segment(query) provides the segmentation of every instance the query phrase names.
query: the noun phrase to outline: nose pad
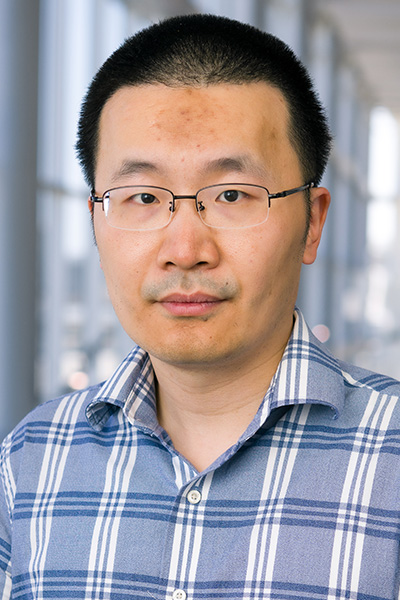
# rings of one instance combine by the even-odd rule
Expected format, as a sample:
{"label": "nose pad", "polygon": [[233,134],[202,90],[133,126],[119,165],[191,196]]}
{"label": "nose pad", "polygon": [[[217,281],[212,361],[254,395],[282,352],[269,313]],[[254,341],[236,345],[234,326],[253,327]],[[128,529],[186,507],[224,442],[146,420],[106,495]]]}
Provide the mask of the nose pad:
{"label": "nose pad", "polygon": [[[189,196],[177,197],[171,202],[172,218],[168,226],[164,231],[163,240],[160,247],[158,258],[159,263],[163,268],[173,266],[186,270],[201,266],[215,267],[219,262],[219,251],[211,229],[202,222],[199,211],[205,210],[203,206],[196,208],[195,197]],[[175,200],[190,200],[186,207],[182,202],[179,206]]]}
{"label": "nose pad", "polygon": [[174,196],[173,201],[172,199],[169,206],[169,210],[172,214],[172,219],[179,210],[179,206],[176,201],[177,199],[178,201],[185,200],[189,200],[194,202],[194,208],[197,215],[201,220],[200,213],[201,211],[206,210],[202,202],[197,203],[196,196],[181,196],[177,195],[179,196]]}

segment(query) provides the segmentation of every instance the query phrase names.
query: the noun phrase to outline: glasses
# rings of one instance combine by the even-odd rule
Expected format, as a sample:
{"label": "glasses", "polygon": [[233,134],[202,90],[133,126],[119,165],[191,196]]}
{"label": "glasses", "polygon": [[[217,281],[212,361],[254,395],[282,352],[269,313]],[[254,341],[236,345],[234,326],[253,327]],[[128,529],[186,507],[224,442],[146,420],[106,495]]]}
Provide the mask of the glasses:
{"label": "glasses", "polygon": [[239,229],[257,226],[267,221],[272,199],[285,197],[312,188],[316,184],[312,182],[298,187],[272,194],[265,187],[251,184],[227,183],[208,186],[201,189],[194,195],[176,195],[169,190],[161,187],[136,185],[113,188],[108,190],[101,196],[96,196],[93,189],[90,196],[92,203],[102,203],[107,223],[112,227],[120,229],[133,231],[154,230],[166,227],[171,221],[176,210],[176,201],[185,199],[194,200],[196,208],[202,222],[209,227],[221,229]]}

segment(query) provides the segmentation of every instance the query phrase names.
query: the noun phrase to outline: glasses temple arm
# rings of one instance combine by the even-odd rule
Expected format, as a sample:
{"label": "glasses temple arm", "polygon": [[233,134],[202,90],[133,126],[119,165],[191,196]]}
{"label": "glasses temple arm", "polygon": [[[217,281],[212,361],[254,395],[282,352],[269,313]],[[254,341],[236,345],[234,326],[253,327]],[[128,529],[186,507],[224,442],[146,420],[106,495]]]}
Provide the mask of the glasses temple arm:
{"label": "glasses temple arm", "polygon": [[96,195],[94,190],[91,190],[89,197],[90,200],[93,204],[97,202],[103,202],[103,197],[100,197]]}
{"label": "glasses temple arm", "polygon": [[304,191],[311,188],[315,187],[315,182],[311,182],[295,188],[272,194],[268,194],[270,199],[279,198],[285,197],[301,191]]}

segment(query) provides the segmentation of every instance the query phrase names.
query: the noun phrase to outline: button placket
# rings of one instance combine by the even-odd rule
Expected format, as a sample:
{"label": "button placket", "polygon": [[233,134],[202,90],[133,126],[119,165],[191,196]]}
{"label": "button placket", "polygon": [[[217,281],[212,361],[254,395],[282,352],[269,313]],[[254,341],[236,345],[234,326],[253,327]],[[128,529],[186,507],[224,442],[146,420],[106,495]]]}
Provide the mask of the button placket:
{"label": "button placket", "polygon": [[186,600],[187,596],[186,592],[183,590],[178,588],[174,590],[172,594],[172,599],[175,600]]}
{"label": "button placket", "polygon": [[[180,554],[193,534],[193,529],[192,525],[197,522],[198,515],[198,511],[203,512],[196,506],[203,500],[202,489],[204,483],[202,478],[193,479],[188,481],[186,486],[182,486],[181,491],[180,500],[176,500],[180,503],[177,507],[178,511],[176,522],[182,524],[182,530],[179,539],[174,535],[174,540],[177,540],[177,547],[172,547],[172,554],[176,553]],[[168,574],[172,580],[169,585],[167,594],[170,600],[188,600],[188,593],[184,588],[186,584],[185,579],[180,577],[181,574],[178,570]],[[174,587],[174,585],[180,585],[183,587]]]}
{"label": "button placket", "polygon": [[191,489],[186,495],[186,497],[189,503],[194,505],[198,504],[201,500],[202,496],[201,492],[197,489]]}

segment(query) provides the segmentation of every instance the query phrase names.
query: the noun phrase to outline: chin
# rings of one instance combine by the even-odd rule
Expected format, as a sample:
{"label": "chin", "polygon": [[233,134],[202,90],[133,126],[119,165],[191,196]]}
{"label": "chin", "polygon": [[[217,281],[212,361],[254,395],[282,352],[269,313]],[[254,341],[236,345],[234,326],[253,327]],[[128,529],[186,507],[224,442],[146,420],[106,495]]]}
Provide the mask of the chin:
{"label": "chin", "polygon": [[219,365],[227,364],[235,355],[235,348],[223,338],[216,343],[212,343],[209,338],[202,340],[192,335],[184,340],[181,337],[172,344],[170,339],[165,343],[160,342],[150,345],[145,348],[151,357],[153,357],[165,363],[186,368],[192,368],[201,369]]}
{"label": "chin", "polygon": [[189,346],[182,346],[178,348],[165,348],[158,346],[152,351],[151,349],[147,350],[152,358],[153,356],[162,362],[177,366],[186,367],[195,367],[200,368],[205,367],[209,368],[211,364],[215,364],[225,357],[214,348],[207,347],[205,348],[196,346],[198,344],[192,344]]}
{"label": "chin", "polygon": [[226,321],[217,323],[215,319],[196,318],[178,322],[167,320],[161,322],[157,319],[153,319],[150,325],[148,320],[142,322],[140,328],[138,320],[127,334],[152,357],[168,364],[185,367],[209,367],[218,364],[223,365],[229,363],[245,346],[239,335],[233,335],[235,330]]}

